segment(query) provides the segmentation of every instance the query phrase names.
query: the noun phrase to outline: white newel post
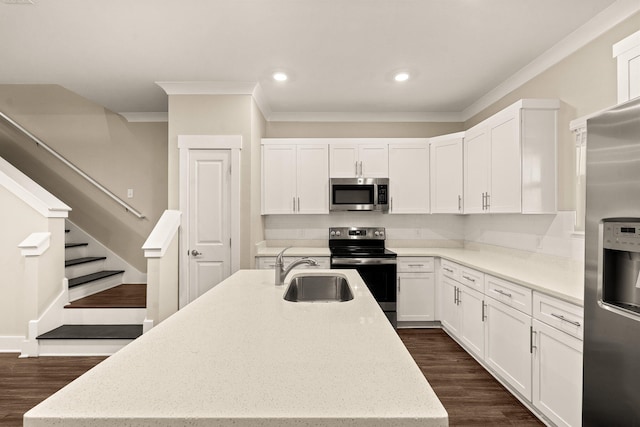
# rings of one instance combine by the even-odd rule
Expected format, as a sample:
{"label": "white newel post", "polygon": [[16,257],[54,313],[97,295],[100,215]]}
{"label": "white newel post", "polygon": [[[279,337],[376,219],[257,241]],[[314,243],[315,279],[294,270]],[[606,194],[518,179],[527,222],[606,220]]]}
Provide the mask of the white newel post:
{"label": "white newel post", "polygon": [[143,325],[143,333],[147,331],[178,310],[178,300],[179,278],[178,274],[179,252],[179,234],[181,218],[181,211],[167,210],[163,214],[146,241],[142,248],[147,259],[147,313]]}
{"label": "white newel post", "polygon": [[36,320],[39,318],[38,307],[38,292],[41,268],[40,267],[41,256],[49,249],[51,232],[37,232],[30,235],[17,246],[21,249],[21,254],[24,258],[24,318],[29,320],[27,334],[22,346],[21,358],[38,356],[38,343],[36,338],[38,333]]}

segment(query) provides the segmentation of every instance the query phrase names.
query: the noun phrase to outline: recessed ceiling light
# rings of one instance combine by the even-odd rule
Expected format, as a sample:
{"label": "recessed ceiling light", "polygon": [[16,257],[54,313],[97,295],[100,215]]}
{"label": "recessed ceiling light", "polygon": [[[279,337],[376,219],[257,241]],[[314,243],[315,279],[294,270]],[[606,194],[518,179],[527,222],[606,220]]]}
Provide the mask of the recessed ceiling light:
{"label": "recessed ceiling light", "polygon": [[395,74],[394,79],[397,82],[403,82],[408,80],[410,76],[407,72],[399,72]]}
{"label": "recessed ceiling light", "polygon": [[273,79],[279,82],[283,82],[287,80],[288,78],[288,76],[283,72],[277,72],[273,74]]}

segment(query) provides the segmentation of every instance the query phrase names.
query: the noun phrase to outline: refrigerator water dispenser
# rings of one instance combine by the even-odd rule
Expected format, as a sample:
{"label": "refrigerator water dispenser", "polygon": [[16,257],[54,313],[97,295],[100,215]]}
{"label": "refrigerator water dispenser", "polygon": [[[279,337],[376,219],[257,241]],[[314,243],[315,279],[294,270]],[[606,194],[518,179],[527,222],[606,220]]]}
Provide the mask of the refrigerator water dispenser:
{"label": "refrigerator water dispenser", "polygon": [[602,288],[602,303],[609,306],[640,317],[640,219],[619,221],[603,221]]}

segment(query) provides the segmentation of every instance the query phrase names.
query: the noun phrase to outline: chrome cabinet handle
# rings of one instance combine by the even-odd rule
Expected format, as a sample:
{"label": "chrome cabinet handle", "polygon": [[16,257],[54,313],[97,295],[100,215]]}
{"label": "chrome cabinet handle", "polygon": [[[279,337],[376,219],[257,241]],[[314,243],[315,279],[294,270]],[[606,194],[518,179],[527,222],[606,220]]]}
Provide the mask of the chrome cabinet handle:
{"label": "chrome cabinet handle", "polygon": [[494,289],[494,291],[500,294],[510,298],[512,297],[512,294],[505,292],[499,289]]}
{"label": "chrome cabinet handle", "polygon": [[537,333],[533,328],[533,326],[531,326],[530,329],[530,353],[533,354],[533,349],[536,348],[538,347],[534,345],[534,334],[538,334]]}
{"label": "chrome cabinet handle", "polygon": [[485,210],[485,194],[483,191],[482,196],[482,210]]}
{"label": "chrome cabinet handle", "polygon": [[390,200],[390,211],[393,212],[393,197],[391,197]]}
{"label": "chrome cabinet handle", "polygon": [[397,279],[397,290],[399,294],[401,290],[401,279],[399,276]]}
{"label": "chrome cabinet handle", "polygon": [[359,162],[360,166],[360,176],[363,176],[363,162],[361,161]]}
{"label": "chrome cabinet handle", "polygon": [[457,286],[454,286],[454,304],[457,305],[458,305],[457,292]]}
{"label": "chrome cabinet handle", "polygon": [[298,196],[297,201],[297,211],[300,212],[300,199]]}
{"label": "chrome cabinet handle", "polygon": [[575,326],[580,327],[581,325],[579,322],[573,321],[566,318],[562,315],[559,315],[554,313],[550,313],[551,315],[552,316],[557,318],[561,320],[574,325]]}
{"label": "chrome cabinet handle", "polygon": [[460,305],[461,301],[461,297],[460,299],[461,293],[461,288],[458,287],[457,290],[458,296],[457,300],[458,298],[458,305]]}
{"label": "chrome cabinet handle", "polygon": [[409,267],[424,267],[424,264],[408,264]]}
{"label": "chrome cabinet handle", "polygon": [[475,279],[465,275],[462,275],[463,278],[472,282],[475,283]]}
{"label": "chrome cabinet handle", "polygon": [[450,273],[453,273],[453,270],[449,268],[445,267],[442,267],[444,270]]}
{"label": "chrome cabinet handle", "polygon": [[296,207],[295,196],[294,198],[293,196],[292,201],[293,205],[292,209],[294,213],[296,209]]}
{"label": "chrome cabinet handle", "polygon": [[353,163],[355,163],[355,175],[358,176],[358,163],[357,161]]}
{"label": "chrome cabinet handle", "polygon": [[486,313],[486,304],[483,299],[482,304],[482,321],[483,323],[486,319],[487,318]]}
{"label": "chrome cabinet handle", "polygon": [[194,249],[192,250],[191,250],[190,254],[193,256],[197,256],[202,255],[202,253]]}
{"label": "chrome cabinet handle", "polygon": [[462,210],[462,203],[461,205],[462,200],[461,195],[458,195],[458,211],[461,212]]}
{"label": "chrome cabinet handle", "polygon": [[486,205],[486,210],[489,210],[490,208],[490,195],[487,191],[485,198],[486,202],[485,201]]}

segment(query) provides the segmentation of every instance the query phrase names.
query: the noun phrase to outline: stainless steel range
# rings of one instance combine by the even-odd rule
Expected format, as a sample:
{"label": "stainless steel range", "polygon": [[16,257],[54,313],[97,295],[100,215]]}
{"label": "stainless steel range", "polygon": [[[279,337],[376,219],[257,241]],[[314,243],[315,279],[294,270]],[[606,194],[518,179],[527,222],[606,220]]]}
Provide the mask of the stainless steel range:
{"label": "stainless steel range", "polygon": [[356,269],[394,327],[396,326],[396,304],[397,300],[396,291],[397,254],[385,248],[386,233],[384,228],[361,227],[337,227],[329,229],[329,246],[331,254],[330,265],[332,269]]}

